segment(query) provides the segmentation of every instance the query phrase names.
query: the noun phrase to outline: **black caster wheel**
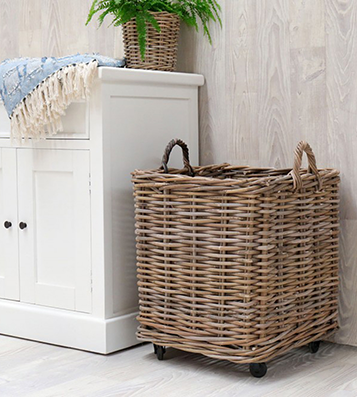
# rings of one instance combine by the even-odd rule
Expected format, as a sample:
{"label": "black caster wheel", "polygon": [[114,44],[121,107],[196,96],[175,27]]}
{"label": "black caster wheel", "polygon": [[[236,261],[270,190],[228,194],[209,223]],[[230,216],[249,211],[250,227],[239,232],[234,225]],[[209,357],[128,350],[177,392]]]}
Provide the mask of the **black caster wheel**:
{"label": "black caster wheel", "polygon": [[317,353],[319,349],[320,345],[320,341],[316,341],[314,342],[310,342],[308,345],[309,351],[313,354]]}
{"label": "black caster wheel", "polygon": [[157,346],[159,345],[154,344],[154,351],[158,359],[159,360],[163,360],[164,358],[165,352],[166,354],[166,348],[162,346]]}
{"label": "black caster wheel", "polygon": [[249,366],[250,372],[252,376],[256,378],[260,378],[265,376],[267,372],[267,365],[264,363],[251,363]]}

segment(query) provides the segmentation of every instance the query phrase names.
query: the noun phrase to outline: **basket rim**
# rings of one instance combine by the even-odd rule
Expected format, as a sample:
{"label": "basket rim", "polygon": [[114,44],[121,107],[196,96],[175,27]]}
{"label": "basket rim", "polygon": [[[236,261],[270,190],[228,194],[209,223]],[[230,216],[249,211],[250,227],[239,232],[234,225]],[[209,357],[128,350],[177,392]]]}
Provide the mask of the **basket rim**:
{"label": "basket rim", "polygon": [[[149,11],[150,14],[155,16],[156,17],[161,18],[159,17],[166,18],[172,18],[177,19],[181,22],[181,18],[177,14],[168,12],[169,11]],[[136,20],[134,16],[133,18],[126,22],[122,24],[123,27],[127,24],[134,22],[136,25]]]}
{"label": "basket rim", "polygon": [[[175,173],[176,169],[169,169],[170,173],[166,173],[162,170],[135,170],[132,174],[132,181],[134,189],[139,188],[141,184],[154,184],[158,187],[170,187],[170,185],[179,185],[186,186],[189,191],[188,186],[192,185],[200,190],[208,188],[209,190],[222,191],[232,194],[238,194],[259,195],[264,193],[265,189],[280,189],[279,186],[291,184],[291,188],[287,189],[293,193],[297,193],[294,184],[294,180],[291,169],[260,168],[260,170],[274,172],[285,171],[285,175],[279,175],[245,176],[233,178],[229,177],[223,178],[200,176],[190,176],[185,173],[185,170],[181,170],[181,173]],[[303,188],[308,190],[312,189],[323,194],[325,191],[324,186],[320,187],[319,182],[315,175],[311,173],[306,169],[301,169],[300,174],[302,181],[310,180],[314,179],[313,185]],[[340,182],[340,172],[335,169],[319,169],[320,176],[325,183],[334,178],[338,178],[337,182],[338,186]],[[256,168],[250,167],[231,167],[234,169],[247,169],[256,170]],[[194,170],[201,167],[193,167]]]}
{"label": "basket rim", "polygon": [[[165,173],[163,169],[135,169],[131,174],[133,177],[142,175],[146,175],[152,177],[157,177],[161,178],[165,176],[169,178],[188,178],[192,181],[196,180],[199,181],[221,181],[225,180],[228,181],[251,180],[270,181],[275,180],[279,181],[280,180],[293,179],[290,173],[294,169],[292,168],[257,167],[245,166],[236,166],[227,163],[217,164],[202,166],[192,167],[195,171],[200,169],[200,171],[211,168],[214,169],[221,168],[227,170],[237,171],[240,170],[250,172],[245,175],[234,178],[230,177],[224,178],[210,177],[197,175],[193,176],[188,175],[185,169],[169,168],[169,173]],[[318,168],[319,173],[326,173],[332,177],[340,175],[340,171],[334,168]],[[256,172],[266,172],[272,172],[272,175],[267,174],[259,176],[255,175],[250,176],[249,173]],[[301,168],[301,175],[315,175],[310,173],[307,168]]]}

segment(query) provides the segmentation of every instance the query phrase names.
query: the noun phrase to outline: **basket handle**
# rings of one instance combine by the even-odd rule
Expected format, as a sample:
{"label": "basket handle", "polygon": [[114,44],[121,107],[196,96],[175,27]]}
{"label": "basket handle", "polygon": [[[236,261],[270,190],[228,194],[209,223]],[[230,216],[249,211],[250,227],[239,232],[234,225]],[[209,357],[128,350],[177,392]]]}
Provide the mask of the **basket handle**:
{"label": "basket handle", "polygon": [[180,146],[182,148],[183,158],[184,168],[188,170],[189,176],[194,176],[194,171],[189,161],[189,151],[188,147],[186,143],[180,139],[172,139],[168,144],[165,149],[165,151],[162,160],[162,164],[161,169],[164,169],[164,173],[168,173],[168,164],[171,152],[176,145]]}
{"label": "basket handle", "polygon": [[322,180],[316,165],[316,161],[315,156],[312,149],[308,143],[304,141],[300,141],[295,150],[294,155],[294,164],[293,168],[291,172],[293,180],[294,186],[294,190],[300,190],[302,187],[302,179],[300,174],[300,170],[301,166],[303,153],[305,152],[308,158],[308,172],[312,173],[316,176],[318,183],[318,190],[322,190]]}

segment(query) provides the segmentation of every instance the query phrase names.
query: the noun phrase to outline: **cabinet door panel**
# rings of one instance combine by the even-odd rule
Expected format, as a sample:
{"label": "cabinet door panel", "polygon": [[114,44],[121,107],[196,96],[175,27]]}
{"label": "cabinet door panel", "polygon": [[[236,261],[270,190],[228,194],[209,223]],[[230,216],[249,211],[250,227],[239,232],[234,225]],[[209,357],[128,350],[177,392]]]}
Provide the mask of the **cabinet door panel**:
{"label": "cabinet door panel", "polygon": [[[16,156],[16,149],[0,149],[0,248],[0,298],[15,300],[19,300],[19,276],[18,253],[18,242],[17,211]],[[11,222],[12,226],[7,228],[4,225],[5,221]]]}
{"label": "cabinet door panel", "polygon": [[91,312],[91,270],[90,227],[89,156],[89,151],[65,150],[34,150],[18,149],[18,158],[19,221],[28,224],[25,229],[19,231],[21,282],[21,301],[65,309],[87,312]]}

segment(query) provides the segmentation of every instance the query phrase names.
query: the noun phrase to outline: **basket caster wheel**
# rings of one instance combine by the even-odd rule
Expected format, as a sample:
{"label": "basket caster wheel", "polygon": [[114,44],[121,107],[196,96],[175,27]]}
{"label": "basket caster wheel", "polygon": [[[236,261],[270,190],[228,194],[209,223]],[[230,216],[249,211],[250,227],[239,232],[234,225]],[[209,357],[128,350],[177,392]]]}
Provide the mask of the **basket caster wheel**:
{"label": "basket caster wheel", "polygon": [[313,354],[317,353],[319,349],[320,345],[320,341],[316,341],[314,342],[310,342],[308,345],[309,351]]}
{"label": "basket caster wheel", "polygon": [[250,372],[252,376],[256,378],[260,378],[265,376],[267,372],[267,365],[264,363],[251,363],[249,366]]}
{"label": "basket caster wheel", "polygon": [[162,346],[159,346],[155,344],[153,345],[154,347],[154,351],[157,357],[160,361],[164,359],[164,356],[166,352],[166,348]]}

